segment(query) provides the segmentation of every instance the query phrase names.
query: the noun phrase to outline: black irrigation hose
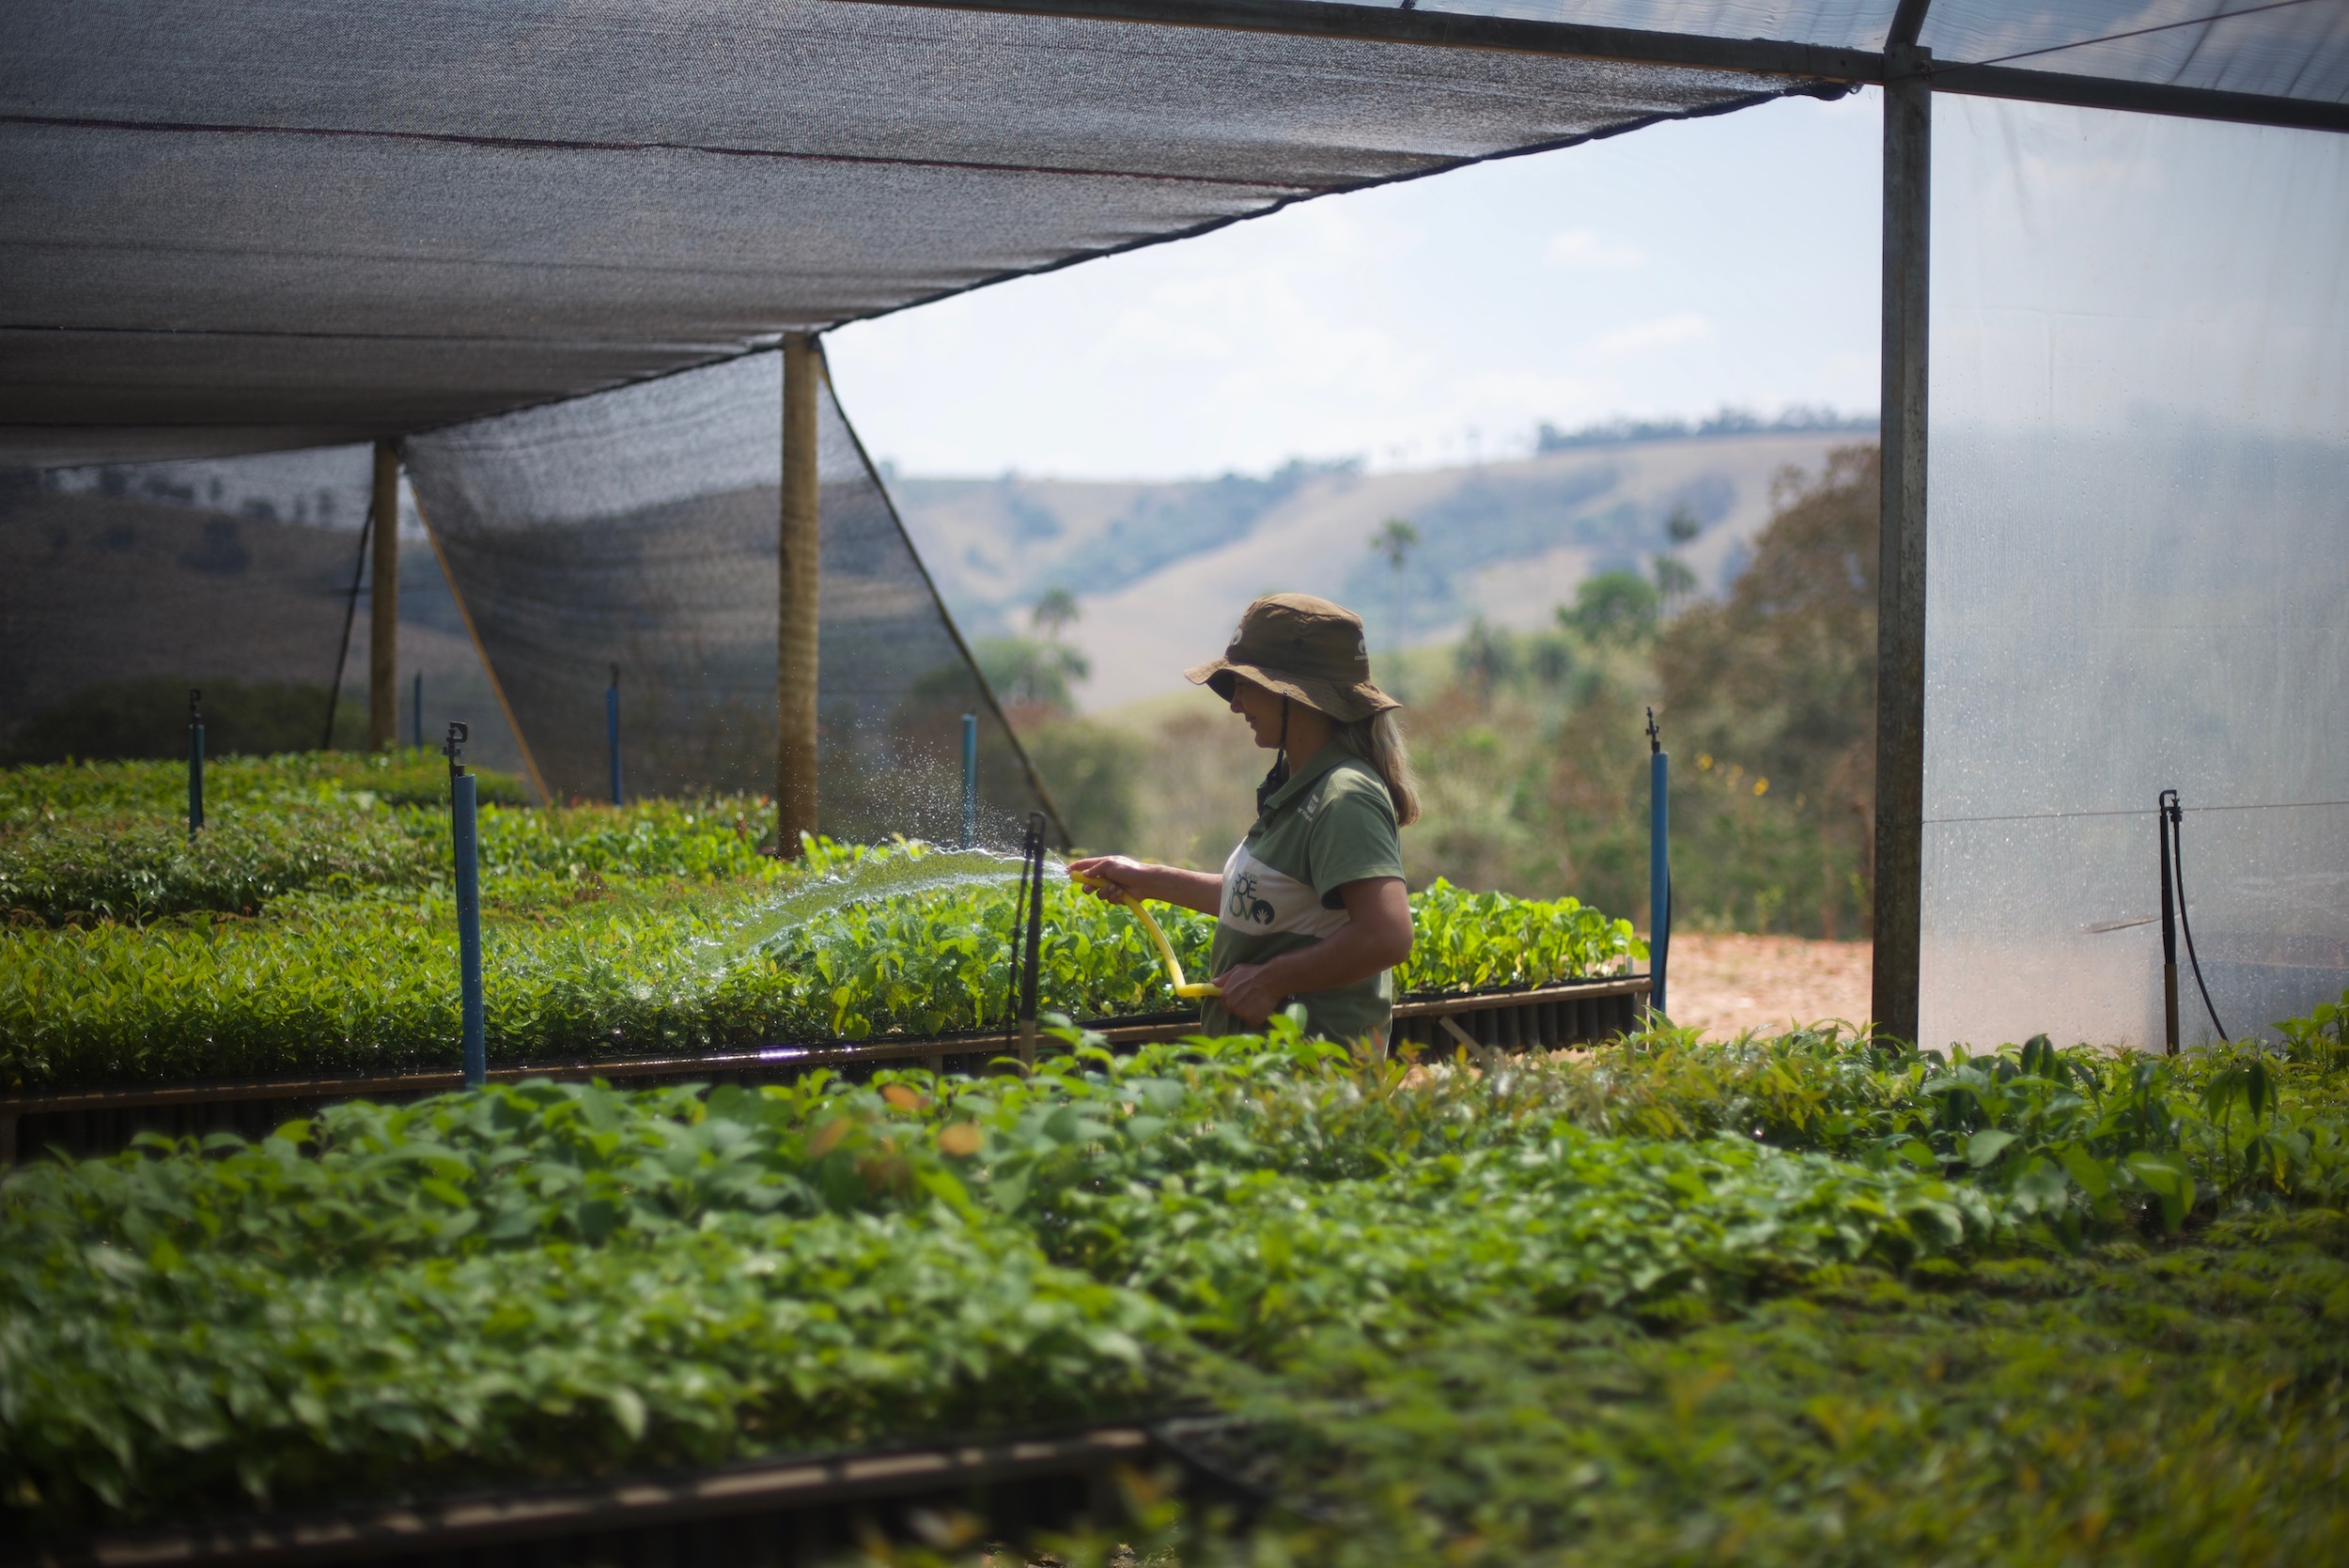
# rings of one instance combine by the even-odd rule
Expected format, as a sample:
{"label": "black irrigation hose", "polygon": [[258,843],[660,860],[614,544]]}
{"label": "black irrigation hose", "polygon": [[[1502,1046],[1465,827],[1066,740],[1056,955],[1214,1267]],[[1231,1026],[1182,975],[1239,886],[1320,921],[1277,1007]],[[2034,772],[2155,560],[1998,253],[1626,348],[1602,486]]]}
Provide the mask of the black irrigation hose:
{"label": "black irrigation hose", "polygon": [[2211,1021],[2221,1041],[2231,1043],[2212,1002],[2200,966],[2187,911],[2182,862],[2182,808],[2172,791],[2165,807],[2171,849],[2170,861],[2176,890],[2178,921],[2185,937],[2191,968]]}
{"label": "black irrigation hose", "polygon": [[1030,865],[1028,927],[1021,991],[1020,1020],[1023,1026],[1031,1025],[1037,1014],[1040,954],[1040,936],[1043,915],[1046,844],[1046,824],[1042,813],[1029,814]]}
{"label": "black irrigation hose", "polygon": [[1015,1043],[1019,1011],[1019,983],[1024,949],[1024,928],[1028,900],[1027,893],[1029,861],[1026,845],[1023,838],[1020,872],[1014,901],[1007,973],[1007,993],[1004,1021],[1006,1049],[1011,1048]]}
{"label": "black irrigation hose", "polygon": [[1034,1016],[1039,974],[1045,847],[1043,816],[1032,812],[1022,843],[1022,868],[1015,903],[1008,980],[1007,1017],[1007,1043],[1017,1048],[1019,1024]]}

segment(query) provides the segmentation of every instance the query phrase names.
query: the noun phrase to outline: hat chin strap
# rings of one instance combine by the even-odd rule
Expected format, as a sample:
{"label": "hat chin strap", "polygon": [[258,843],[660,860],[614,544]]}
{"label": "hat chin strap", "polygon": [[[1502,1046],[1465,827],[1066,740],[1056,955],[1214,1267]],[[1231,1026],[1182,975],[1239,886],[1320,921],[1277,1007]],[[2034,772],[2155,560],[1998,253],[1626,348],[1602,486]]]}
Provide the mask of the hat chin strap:
{"label": "hat chin strap", "polygon": [[1260,813],[1264,810],[1269,799],[1288,780],[1290,769],[1286,748],[1286,734],[1288,726],[1291,699],[1283,693],[1280,732],[1276,749],[1276,760],[1255,792]]}

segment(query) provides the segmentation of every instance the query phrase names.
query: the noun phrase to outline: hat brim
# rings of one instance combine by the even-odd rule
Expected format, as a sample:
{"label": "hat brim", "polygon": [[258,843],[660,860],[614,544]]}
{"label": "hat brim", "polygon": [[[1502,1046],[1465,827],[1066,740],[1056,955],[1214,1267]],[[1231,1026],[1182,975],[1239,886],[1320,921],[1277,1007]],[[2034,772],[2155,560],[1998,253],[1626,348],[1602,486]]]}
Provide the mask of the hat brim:
{"label": "hat brim", "polygon": [[1205,685],[1228,701],[1233,692],[1233,677],[1239,676],[1344,722],[1354,722],[1403,706],[1369,682],[1342,683],[1269,669],[1262,666],[1221,659],[1185,670],[1185,678],[1193,685]]}

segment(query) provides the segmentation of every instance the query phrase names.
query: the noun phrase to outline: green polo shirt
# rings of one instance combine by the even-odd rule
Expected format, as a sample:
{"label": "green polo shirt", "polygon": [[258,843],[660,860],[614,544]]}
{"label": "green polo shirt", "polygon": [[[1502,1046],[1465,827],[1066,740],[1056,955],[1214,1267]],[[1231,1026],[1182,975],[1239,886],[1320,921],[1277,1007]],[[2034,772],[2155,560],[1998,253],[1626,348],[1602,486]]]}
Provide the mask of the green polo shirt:
{"label": "green polo shirt", "polygon": [[[1221,903],[1211,945],[1210,974],[1220,974],[1237,965],[1258,963],[1312,944],[1343,928],[1350,920],[1337,890],[1351,881],[1404,877],[1396,816],[1386,785],[1370,764],[1332,740],[1268,799],[1258,819],[1224,866]],[[1393,997],[1391,970],[1351,984],[1295,998],[1308,1008],[1310,1030],[1334,1040],[1355,1040],[1375,1032],[1383,1040],[1392,1018]],[[1210,1033],[1232,1032],[1242,1028],[1211,998],[1203,1004],[1203,1025]]]}

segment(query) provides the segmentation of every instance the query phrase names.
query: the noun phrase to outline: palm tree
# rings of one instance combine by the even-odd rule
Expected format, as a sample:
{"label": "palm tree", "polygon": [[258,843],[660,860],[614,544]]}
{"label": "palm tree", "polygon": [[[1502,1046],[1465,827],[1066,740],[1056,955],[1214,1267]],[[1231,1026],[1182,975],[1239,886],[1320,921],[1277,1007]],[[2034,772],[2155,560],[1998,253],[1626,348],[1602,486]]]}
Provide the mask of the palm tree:
{"label": "palm tree", "polygon": [[1665,524],[1671,551],[1653,557],[1654,575],[1667,617],[1672,613],[1678,603],[1699,587],[1699,580],[1680,556],[1681,550],[1699,536],[1704,524],[1686,500],[1675,505]]}
{"label": "palm tree", "polygon": [[1421,535],[1408,519],[1396,517],[1388,519],[1370,538],[1370,549],[1385,560],[1390,571],[1388,600],[1391,644],[1394,651],[1399,654],[1401,645],[1400,591],[1404,567],[1412,550],[1421,543]]}
{"label": "palm tree", "polygon": [[1057,640],[1063,631],[1080,618],[1081,611],[1076,595],[1066,586],[1056,586],[1044,591],[1032,610],[1032,626],[1047,639]]}

